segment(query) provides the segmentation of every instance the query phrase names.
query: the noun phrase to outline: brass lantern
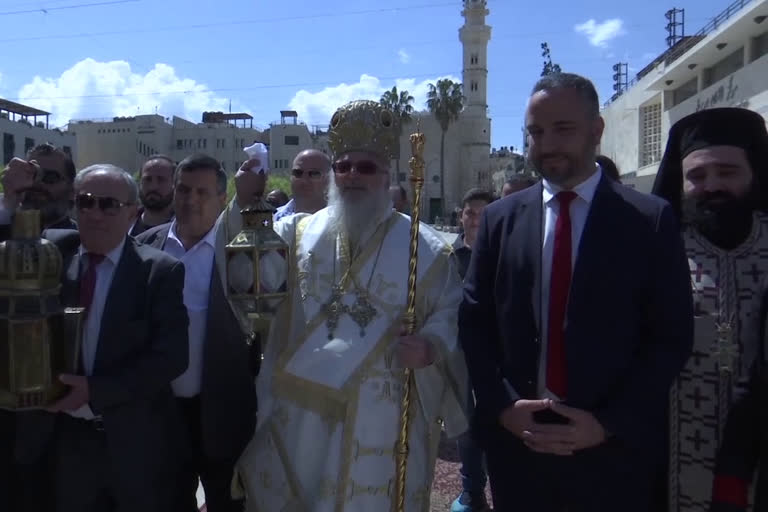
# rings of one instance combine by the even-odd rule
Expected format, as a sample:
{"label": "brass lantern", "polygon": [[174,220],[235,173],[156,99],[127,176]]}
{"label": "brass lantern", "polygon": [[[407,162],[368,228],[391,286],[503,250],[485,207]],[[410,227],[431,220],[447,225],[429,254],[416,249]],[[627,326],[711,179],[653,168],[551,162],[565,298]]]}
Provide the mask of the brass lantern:
{"label": "brass lantern", "polygon": [[64,395],[68,389],[57,379],[60,373],[75,373],[80,347],[80,326],[83,308],[63,308],[59,299],[62,257],[56,245],[40,237],[40,212],[36,210],[17,211],[14,219],[11,239],[0,244],[0,408],[15,410],[43,408]]}
{"label": "brass lantern", "polygon": [[290,249],[288,245],[273,229],[273,207],[263,200],[259,203],[241,210],[243,228],[226,247],[227,277],[228,298],[241,314],[250,320],[252,329],[263,332],[267,329],[279,306],[288,295]]}

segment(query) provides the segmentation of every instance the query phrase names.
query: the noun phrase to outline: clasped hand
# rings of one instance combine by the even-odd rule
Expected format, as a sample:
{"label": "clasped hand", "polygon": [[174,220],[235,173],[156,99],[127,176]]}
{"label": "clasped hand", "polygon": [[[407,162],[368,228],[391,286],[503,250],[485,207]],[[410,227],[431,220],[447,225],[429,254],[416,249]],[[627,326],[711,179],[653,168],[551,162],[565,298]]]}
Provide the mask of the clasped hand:
{"label": "clasped hand", "polygon": [[424,368],[430,365],[434,362],[436,356],[434,346],[430,340],[422,336],[416,334],[412,335],[408,335],[405,325],[401,330],[398,342],[395,348],[395,352],[399,363],[404,367],[412,369],[419,369]]}
{"label": "clasped hand", "polygon": [[[512,406],[503,411],[500,418],[502,425],[509,431],[521,439],[528,448],[535,452],[558,455],[571,455],[576,451],[596,446],[603,443],[606,437],[605,430],[596,418],[588,411],[567,406],[548,399],[541,400],[519,400]],[[548,409],[563,416],[568,420],[568,424],[542,424],[535,421],[533,416],[535,412]]]}

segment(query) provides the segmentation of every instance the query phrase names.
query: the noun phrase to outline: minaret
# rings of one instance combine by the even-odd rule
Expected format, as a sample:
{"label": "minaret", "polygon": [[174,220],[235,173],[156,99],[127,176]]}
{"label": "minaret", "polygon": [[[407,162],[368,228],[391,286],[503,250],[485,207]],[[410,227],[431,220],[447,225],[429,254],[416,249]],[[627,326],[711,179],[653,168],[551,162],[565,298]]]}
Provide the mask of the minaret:
{"label": "minaret", "polygon": [[480,187],[491,191],[492,187],[490,174],[491,124],[488,115],[487,89],[488,69],[488,44],[491,37],[491,27],[486,24],[486,17],[489,13],[486,0],[463,0],[463,8],[462,15],[466,21],[459,31],[459,37],[463,47],[463,93],[465,97],[465,106],[460,118],[462,150],[460,178],[456,184],[458,189],[453,191],[460,199],[469,188]]}
{"label": "minaret", "polygon": [[486,0],[463,0],[464,8],[461,15],[465,18],[465,24],[459,31],[459,37],[463,47],[463,77],[464,95],[466,99],[465,114],[471,117],[487,117],[487,109],[488,45],[491,36],[491,27],[485,24],[485,19],[489,12]]}

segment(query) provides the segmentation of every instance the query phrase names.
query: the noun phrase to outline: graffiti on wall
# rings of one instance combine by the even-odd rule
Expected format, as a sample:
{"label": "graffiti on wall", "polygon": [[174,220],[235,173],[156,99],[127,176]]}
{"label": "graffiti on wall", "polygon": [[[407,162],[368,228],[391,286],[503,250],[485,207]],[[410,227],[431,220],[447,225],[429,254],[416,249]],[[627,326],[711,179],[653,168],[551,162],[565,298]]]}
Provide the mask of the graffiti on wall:
{"label": "graffiti on wall", "polygon": [[706,109],[720,107],[734,107],[747,108],[749,105],[749,101],[740,97],[739,90],[739,86],[735,79],[735,75],[731,75],[728,80],[727,84],[722,84],[712,92],[697,98],[697,102],[695,111],[698,112]]}

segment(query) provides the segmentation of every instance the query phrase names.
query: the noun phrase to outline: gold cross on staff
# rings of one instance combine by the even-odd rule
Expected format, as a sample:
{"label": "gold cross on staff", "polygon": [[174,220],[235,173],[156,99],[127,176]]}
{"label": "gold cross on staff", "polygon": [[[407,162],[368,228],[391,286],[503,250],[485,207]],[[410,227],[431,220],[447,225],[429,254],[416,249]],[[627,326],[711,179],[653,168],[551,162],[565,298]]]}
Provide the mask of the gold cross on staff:
{"label": "gold cross on staff", "polygon": [[733,336],[734,338],[733,328],[730,322],[716,324],[717,334],[717,340],[713,349],[712,354],[718,359],[719,369],[720,373],[729,373],[733,372],[733,368],[735,361],[739,354],[738,346],[734,343]]}

